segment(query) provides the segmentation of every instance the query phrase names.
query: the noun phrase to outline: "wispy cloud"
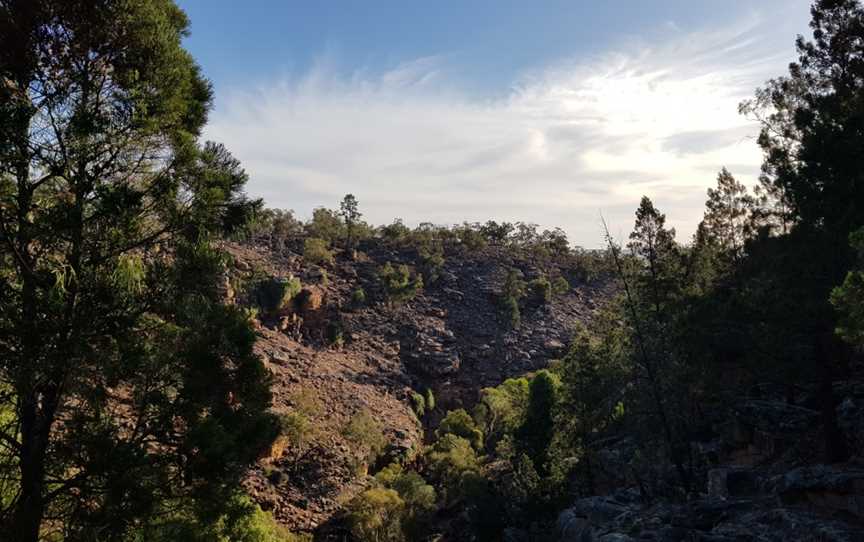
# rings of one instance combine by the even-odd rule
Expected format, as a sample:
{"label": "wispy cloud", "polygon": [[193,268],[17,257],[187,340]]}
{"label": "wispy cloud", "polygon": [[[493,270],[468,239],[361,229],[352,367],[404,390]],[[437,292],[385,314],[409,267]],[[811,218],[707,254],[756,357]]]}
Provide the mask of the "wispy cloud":
{"label": "wispy cloud", "polygon": [[737,105],[769,77],[779,75],[792,55],[790,34],[773,41],[764,38],[766,25],[757,18],[731,29],[685,33],[671,26],[656,43],[632,42],[609,54],[557,62],[521,77],[504,98],[483,101],[469,95],[447,78],[447,58],[423,58],[375,75],[361,69],[345,76],[322,63],[305,75],[253,89],[220,94],[206,137],[225,142],[251,173],[250,193],[263,197],[270,206],[292,208],[305,217],[318,205],[335,206],[344,193],[354,192],[369,220],[381,224],[399,216],[409,222],[430,221],[442,224],[493,219],[531,221],[546,227],[562,226],[577,245],[600,246],[599,212],[622,232],[631,226],[633,211],[643,193],[652,197],[684,238],[692,232],[701,214],[707,187],[712,185],[718,168],[725,165],[745,182],[754,183],[761,157],[754,140],[757,127],[737,114]]}

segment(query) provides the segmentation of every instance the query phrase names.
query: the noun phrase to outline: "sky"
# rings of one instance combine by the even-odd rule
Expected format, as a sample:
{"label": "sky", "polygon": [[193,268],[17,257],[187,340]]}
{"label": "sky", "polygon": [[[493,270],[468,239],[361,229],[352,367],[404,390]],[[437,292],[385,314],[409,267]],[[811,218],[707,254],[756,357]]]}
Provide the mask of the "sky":
{"label": "sky", "polygon": [[298,1],[280,0],[178,0],[191,19],[191,34],[184,42],[215,86],[215,103],[204,138],[225,143],[249,173],[248,193],[272,207],[293,209],[299,218],[308,218],[316,206],[335,208],[347,192],[356,195],[365,219],[376,225],[393,222],[450,224],[491,220],[523,221],[565,230],[574,245],[591,248],[603,246],[602,215],[616,237],[627,237],[640,196],[648,194],[678,233],[678,240],[687,243],[703,213],[706,192],[724,165],[744,184],[755,185],[761,161],[756,123],[738,114],[738,105],[770,78],[780,76],[795,57],[794,38],[808,30],[809,0],[606,0],[437,0],[433,2],[385,0]]}

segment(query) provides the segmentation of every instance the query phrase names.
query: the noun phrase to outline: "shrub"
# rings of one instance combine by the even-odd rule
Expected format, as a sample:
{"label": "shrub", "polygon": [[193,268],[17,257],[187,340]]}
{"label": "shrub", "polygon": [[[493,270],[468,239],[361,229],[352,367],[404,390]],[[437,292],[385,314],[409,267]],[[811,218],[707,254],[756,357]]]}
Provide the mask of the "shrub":
{"label": "shrub", "polygon": [[172,503],[171,509],[155,515],[156,521],[136,527],[128,536],[129,542],[174,542],[180,540],[188,542],[312,542],[311,535],[294,534],[288,531],[277,523],[269,513],[265,512],[246,495],[238,492],[229,498],[224,515],[207,522],[196,517],[194,503],[190,501]]}
{"label": "shrub", "polygon": [[504,316],[512,328],[518,328],[521,322],[520,305],[520,300],[525,296],[525,284],[518,271],[514,269],[510,269],[507,274],[504,282],[500,296],[500,304],[502,312]]}
{"label": "shrub", "polygon": [[302,287],[300,279],[295,277],[288,278],[270,278],[259,281],[254,287],[252,296],[256,305],[257,305],[266,313],[270,313],[278,311],[282,309],[301,291]]}
{"label": "shrub", "polygon": [[416,392],[411,392],[411,400],[412,408],[418,418],[422,418],[425,415],[426,403],[424,396]]}
{"label": "shrub", "polygon": [[534,301],[543,304],[547,304],[551,301],[552,293],[552,285],[548,279],[544,277],[540,277],[533,280],[528,284],[528,288]]}
{"label": "shrub", "polygon": [[387,440],[382,427],[371,415],[366,409],[352,416],[343,430],[343,436],[353,444],[359,452],[355,467],[359,472],[366,466],[375,462],[387,445]]}
{"label": "shrub", "polygon": [[510,295],[503,298],[501,303],[502,311],[506,320],[511,328],[515,329],[519,327],[521,323],[521,315],[518,300]]}
{"label": "shrub", "polygon": [[562,276],[558,276],[552,283],[552,292],[556,295],[562,295],[567,293],[570,289],[570,285],[568,281]]}
{"label": "shrub", "polygon": [[401,219],[396,219],[392,224],[380,227],[380,235],[387,241],[394,244],[400,244],[407,238],[410,233],[410,229],[406,226],[404,224]]}
{"label": "shrub", "polygon": [[402,529],[407,540],[423,540],[428,529],[429,521],[436,507],[437,496],[434,488],[430,485],[417,473],[413,471],[405,471],[401,465],[394,463],[378,472],[375,477],[376,482],[385,488],[395,490],[406,505],[401,519]]}
{"label": "shrub", "polygon": [[374,487],[363,492],[349,503],[348,508],[347,521],[352,535],[358,540],[364,542],[396,542],[404,540],[401,523],[401,518],[405,507],[405,503],[396,490],[380,487]]}
{"label": "shrub", "polygon": [[430,473],[440,484],[444,491],[446,501],[451,502],[462,493],[463,481],[472,474],[478,473],[480,466],[475,450],[469,441],[457,435],[448,433],[440,436],[429,451],[427,457]]}
{"label": "shrub", "polygon": [[478,450],[482,448],[483,444],[483,435],[481,430],[477,427],[475,422],[465,409],[458,409],[449,412],[441,422],[436,433],[439,438],[447,434],[452,434],[463,438],[469,441],[474,448]]}
{"label": "shrub", "polygon": [[325,241],[329,244],[344,237],[345,233],[345,226],[337,212],[323,207],[319,207],[314,210],[312,219],[306,226],[306,231],[311,238],[317,238]]}
{"label": "shrub", "polygon": [[329,249],[329,241],[319,238],[311,237],[304,240],[304,249],[303,256],[305,261],[309,263],[318,265],[329,264],[333,262],[333,253]]}
{"label": "shrub", "polygon": [[436,403],[434,394],[431,388],[426,388],[425,401],[427,410],[431,411],[435,409]]}
{"label": "shrub", "polygon": [[433,250],[422,249],[420,253],[422,274],[424,278],[425,284],[431,285],[439,279],[445,260],[442,252],[440,248]]}
{"label": "shrub", "polygon": [[398,303],[412,299],[423,287],[423,280],[421,275],[415,275],[412,280],[410,269],[405,264],[395,267],[389,262],[388,262],[378,270],[378,278],[382,285],[387,301],[391,303]]}
{"label": "shrub", "polygon": [[366,302],[366,295],[365,291],[362,287],[358,287],[352,292],[351,301],[352,305],[356,307],[363,306]]}

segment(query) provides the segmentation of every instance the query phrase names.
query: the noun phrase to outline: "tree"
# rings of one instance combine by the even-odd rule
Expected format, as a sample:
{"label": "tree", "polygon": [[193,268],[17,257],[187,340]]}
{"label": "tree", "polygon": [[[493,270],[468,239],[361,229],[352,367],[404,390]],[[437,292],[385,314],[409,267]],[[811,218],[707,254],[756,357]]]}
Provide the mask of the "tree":
{"label": "tree", "polygon": [[405,503],[396,490],[380,487],[376,487],[367,490],[348,504],[348,517],[351,533],[358,540],[364,542],[395,542],[404,540],[402,529],[401,520],[405,507]]}
{"label": "tree", "polygon": [[356,242],[356,227],[359,220],[362,216],[358,209],[358,203],[354,195],[348,193],[340,204],[340,214],[345,222],[346,232],[346,246],[349,250],[353,249]]}
{"label": "tree", "polygon": [[665,309],[672,298],[672,294],[679,284],[677,273],[680,261],[677,247],[675,243],[675,230],[665,228],[665,215],[659,212],[648,197],[643,196],[636,212],[636,221],[628,246],[632,255],[644,264],[644,271],[639,273],[636,278],[636,285],[640,292],[640,296],[653,310],[655,320],[664,319]]}
{"label": "tree", "polygon": [[864,228],[857,231],[850,236],[851,243],[858,253],[859,263],[858,268],[849,271],[841,286],[836,287],[831,293],[831,303],[839,314],[840,319],[836,330],[839,336],[852,345],[860,346],[864,345]]}
{"label": "tree", "polygon": [[344,225],[338,213],[329,209],[322,207],[314,209],[312,219],[306,226],[307,236],[322,239],[331,244],[341,239],[344,235]]}
{"label": "tree", "polygon": [[266,412],[270,404],[269,379],[252,347],[256,337],[241,309],[223,305],[217,288],[226,260],[210,241],[242,225],[253,206],[241,193],[247,175],[223,146],[197,142],[211,102],[211,88],[181,43],[189,25],[184,13],[169,0],[107,0],[97,3],[72,0],[0,1],[0,317],[0,410],[12,413],[0,436],[0,461],[15,493],[0,512],[5,539],[17,542],[40,540],[46,517],[69,539],[121,540],[131,526],[180,503],[187,503],[199,518],[217,518],[243,471],[275,436],[278,422]]}
{"label": "tree", "polygon": [[699,231],[705,234],[705,241],[716,244],[725,256],[733,262],[739,261],[743,255],[744,243],[751,233],[750,219],[754,205],[754,198],[747,193],[746,187],[737,181],[724,166],[718,175],[716,189],[709,188],[705,214]]}
{"label": "tree", "polygon": [[[812,41],[799,36],[796,42],[799,60],[789,66],[789,75],[771,81],[757,92],[756,100],[742,104],[742,110],[755,115],[763,124],[759,142],[763,150],[763,183],[780,196],[794,225],[787,240],[768,248],[789,250],[780,257],[810,252],[798,264],[798,273],[812,278],[800,303],[808,308],[795,327],[806,330],[806,338],[794,341],[805,346],[820,373],[822,413],[826,443],[825,461],[842,461],[848,457],[848,448],[837,427],[833,381],[836,374],[843,371],[850,356],[849,348],[835,335],[836,319],[827,300],[832,289],[841,282],[855,259],[848,242],[849,234],[864,225],[864,130],[864,9],[858,0],[817,0],[811,8]],[[789,359],[791,363],[800,363],[800,357]],[[790,316],[776,311],[781,320]]]}
{"label": "tree", "polygon": [[864,224],[864,156],[860,151],[864,138],[861,128],[864,116],[864,8],[858,0],[817,0],[811,7],[813,40],[808,42],[802,35],[796,40],[799,61],[790,65],[788,76],[775,79],[757,93],[756,100],[742,104],[742,109],[757,116],[764,125],[758,142],[766,155],[763,170],[766,182],[780,190],[790,207],[790,212],[801,224],[834,233],[832,240],[844,245],[848,233]]}
{"label": "tree", "polygon": [[532,460],[535,470],[542,475],[548,473],[548,451],[554,435],[555,425],[555,416],[560,385],[560,381],[557,376],[547,370],[540,370],[530,381],[528,403],[523,423],[516,432],[517,446]]}

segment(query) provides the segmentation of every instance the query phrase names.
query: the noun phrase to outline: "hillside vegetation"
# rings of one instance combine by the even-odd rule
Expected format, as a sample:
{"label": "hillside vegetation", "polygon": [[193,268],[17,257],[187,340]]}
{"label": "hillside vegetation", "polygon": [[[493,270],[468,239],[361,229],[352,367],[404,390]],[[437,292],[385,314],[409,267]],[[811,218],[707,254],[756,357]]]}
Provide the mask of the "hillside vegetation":
{"label": "hillside vegetation", "polygon": [[318,208],[307,222],[244,195],[247,174],[224,146],[199,140],[212,100],[211,87],[181,43],[189,21],[170,0],[0,2],[0,539],[13,541],[282,541],[309,540],[705,541],[862,540],[864,513],[864,6],[857,0],[817,0],[812,7],[812,38],[797,39],[798,60],[739,109],[760,123],[764,162],[758,188],[748,188],[721,168],[694,237],[682,243],[651,198],[642,197],[626,242],[606,234],[605,250],[573,248],[562,231],[518,222],[370,226],[355,195],[347,194],[336,209]]}

